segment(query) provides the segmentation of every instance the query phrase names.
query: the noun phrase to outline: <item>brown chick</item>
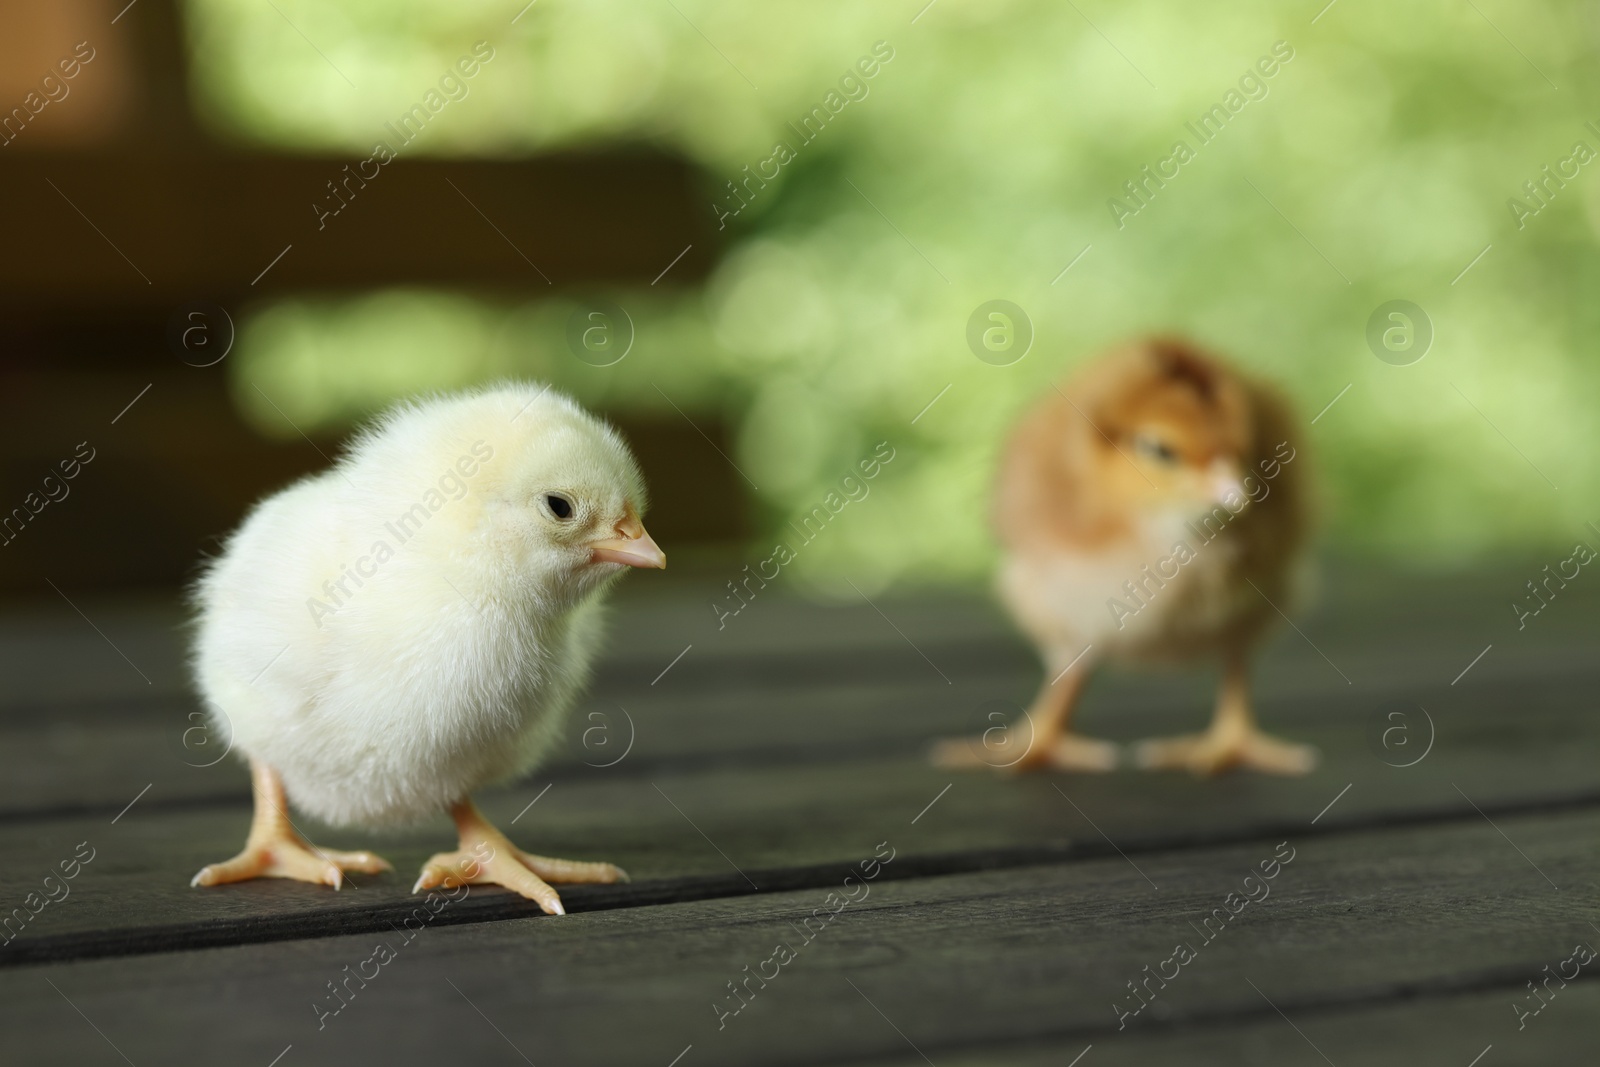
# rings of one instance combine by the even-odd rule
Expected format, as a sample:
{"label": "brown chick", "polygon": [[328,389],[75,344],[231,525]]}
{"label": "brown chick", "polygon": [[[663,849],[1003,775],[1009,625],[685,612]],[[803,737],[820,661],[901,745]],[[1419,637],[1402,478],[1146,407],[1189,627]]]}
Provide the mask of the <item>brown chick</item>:
{"label": "brown chick", "polygon": [[1003,601],[1042,654],[1045,680],[1024,720],[978,738],[940,742],[933,756],[940,765],[1104,771],[1117,765],[1117,746],[1070,732],[1071,715],[1095,664],[1107,659],[1184,661],[1217,656],[1224,669],[1211,728],[1199,735],[1143,742],[1135,749],[1135,762],[1146,769],[1183,768],[1206,775],[1241,766],[1278,774],[1304,774],[1316,764],[1316,749],[1271,738],[1256,727],[1247,671],[1250,652],[1291,599],[1291,578],[1310,532],[1309,472],[1298,427],[1287,402],[1273,390],[1181,340],[1153,339],[1119,350],[1086,367],[1023,419],[1003,452],[994,521],[1004,554],[997,582]]}

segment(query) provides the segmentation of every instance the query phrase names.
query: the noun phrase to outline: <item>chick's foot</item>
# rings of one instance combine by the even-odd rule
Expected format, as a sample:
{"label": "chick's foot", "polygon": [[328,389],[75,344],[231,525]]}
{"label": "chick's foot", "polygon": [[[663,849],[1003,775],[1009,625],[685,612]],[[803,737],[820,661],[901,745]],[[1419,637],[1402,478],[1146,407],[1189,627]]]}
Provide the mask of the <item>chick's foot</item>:
{"label": "chick's foot", "polygon": [[287,813],[287,799],[281,779],[274,770],[260,761],[251,760],[254,809],[251,825],[243,851],[231,859],[202,868],[191,881],[191,886],[211,886],[265,877],[292,879],[341,888],[345,871],[376,873],[393,869],[389,863],[374,853],[364,851],[350,852],[321,849],[309,842],[296,831]]}
{"label": "chick's foot", "polygon": [[211,886],[263,877],[291,879],[341,888],[345,871],[372,873],[392,870],[392,866],[376,854],[365,851],[346,852],[319,848],[290,831],[265,839],[248,841],[244,849],[231,859],[204,867],[192,879],[191,886]]}
{"label": "chick's foot", "polygon": [[546,857],[519,850],[467,800],[451,810],[460,834],[461,848],[433,856],[423,867],[413,892],[444,885],[451,886],[463,883],[500,885],[536,902],[546,914],[566,914],[560,899],[551,884],[608,884],[629,882],[627,873],[611,863],[574,861]]}
{"label": "chick's foot", "polygon": [[1198,775],[1209,776],[1236,768],[1246,768],[1277,775],[1295,776],[1307,774],[1316,766],[1319,756],[1316,747],[1281,740],[1253,728],[1214,730],[1202,734],[1140,742],[1134,749],[1134,762],[1144,770],[1186,769]]}
{"label": "chick's foot", "polygon": [[1119,747],[1114,743],[1067,732],[1049,740],[1042,737],[1029,738],[1027,733],[1008,729],[992,731],[975,737],[941,740],[934,745],[930,758],[935,766],[953,769],[968,769],[983,766],[1010,772],[1049,769],[1080,772],[1106,772],[1115,769],[1119,761]]}

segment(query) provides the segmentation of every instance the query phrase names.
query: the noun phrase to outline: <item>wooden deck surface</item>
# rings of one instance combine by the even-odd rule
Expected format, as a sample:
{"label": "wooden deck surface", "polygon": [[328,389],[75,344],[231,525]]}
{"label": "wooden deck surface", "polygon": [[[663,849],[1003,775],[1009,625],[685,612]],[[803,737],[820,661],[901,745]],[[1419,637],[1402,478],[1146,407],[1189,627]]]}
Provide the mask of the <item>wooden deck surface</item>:
{"label": "wooden deck surface", "polygon": [[[926,764],[929,739],[984,729],[988,712],[1026,704],[1038,679],[1033,657],[983,596],[923,595],[821,607],[770,595],[718,630],[709,604],[722,579],[632,582],[615,610],[611,651],[571,725],[566,751],[527,781],[482,796],[483,808],[523,846],[543,854],[618,862],[634,876],[631,885],[564,889],[569,916],[552,918],[499,889],[478,889],[430,914],[407,892],[424,857],[454,841],[446,820],[383,838],[301,824],[320,845],[376,848],[398,868],[340,891],[270,880],[203,891],[187,887],[193,871],[238,849],[249,817],[248,780],[222,739],[194,731],[177,602],[58,601],[0,615],[0,909],[32,916],[0,950],[0,1063],[364,1064],[369,1063],[1024,1065],[1193,1064],[1477,1064],[1582,1062],[1594,1055],[1600,959],[1566,982],[1549,978],[1582,945],[1600,947],[1600,722],[1594,596],[1575,588],[1520,632],[1508,604],[1524,574],[1421,579],[1346,568],[1327,583],[1318,609],[1271,644],[1257,670],[1259,710],[1270,729],[1320,746],[1324,762],[1303,780],[1234,775],[1211,781],[1122,770],[1105,776],[956,774]],[[1209,716],[1211,671],[1103,675],[1086,697],[1084,731],[1121,740],[1199,729]],[[60,862],[92,853],[58,899],[31,913]],[[864,864],[877,873],[842,904],[845,878]],[[1263,862],[1288,855],[1270,882],[1244,882]]]}

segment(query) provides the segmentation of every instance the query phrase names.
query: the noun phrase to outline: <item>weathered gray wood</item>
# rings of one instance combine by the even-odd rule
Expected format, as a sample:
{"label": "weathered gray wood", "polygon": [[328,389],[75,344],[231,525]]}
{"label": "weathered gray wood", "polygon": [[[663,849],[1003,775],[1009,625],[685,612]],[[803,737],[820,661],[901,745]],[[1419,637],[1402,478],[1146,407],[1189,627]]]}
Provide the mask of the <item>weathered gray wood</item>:
{"label": "weathered gray wood", "polygon": [[[533,782],[588,780],[597,775],[620,778],[711,768],[754,768],[921,754],[935,737],[977,734],[994,724],[984,716],[996,709],[1013,718],[1027,701],[1032,676],[1017,673],[955,678],[954,685],[919,688],[899,681],[737,691],[696,697],[650,694],[620,702],[590,696],[571,714],[564,746],[534,775]],[[114,814],[148,785],[153,786],[143,800],[155,805],[242,801],[249,793],[241,763],[191,707],[175,704],[143,716],[95,710],[57,711],[35,723],[0,722],[0,820],[77,812]],[[1263,695],[1258,704],[1268,729],[1340,748],[1365,746],[1398,765],[1421,754],[1431,730],[1459,745],[1473,738],[1522,753],[1528,773],[1537,778],[1541,739],[1558,737],[1572,744],[1595,744],[1600,725],[1593,698],[1594,675],[1586,662],[1568,660],[1558,674],[1543,674],[1535,666],[1524,679],[1485,678],[1470,687],[1420,686],[1332,690],[1305,697]],[[1121,741],[1200,729],[1209,717],[1211,697],[1197,679],[1178,676],[1159,679],[1104,678],[1091,688],[1080,722],[1085,732]],[[1374,747],[1391,725],[1389,753]]]}
{"label": "weathered gray wood", "polygon": [[[705,563],[683,579],[656,575],[623,586],[611,615],[611,639],[596,676],[597,693],[607,696],[663,686],[686,697],[733,679],[763,684],[816,681],[822,675],[870,680],[909,669],[937,685],[943,682],[911,645],[921,648],[947,673],[973,666],[992,674],[995,656],[1037,678],[1031,656],[994,603],[983,591],[904,594],[874,598],[894,625],[862,603],[809,604],[774,586],[720,628],[710,607],[742,565],[730,560],[720,568]],[[1419,576],[1332,565],[1319,598],[1296,622],[1307,639],[1285,629],[1259,665],[1264,694],[1302,695],[1345,683],[1316,650],[1326,653],[1355,685],[1448,684],[1489,644],[1496,646],[1470,673],[1471,680],[1560,668],[1592,650],[1600,591],[1575,583],[1520,632],[1510,605],[1539,567],[1534,563],[1484,574]],[[56,598],[0,614],[0,719],[63,707],[120,701],[189,703],[184,657],[184,617],[174,598],[88,599],[66,583],[88,620]],[[692,643],[694,649],[654,686],[650,685],[679,652]],[[774,662],[791,665],[787,673],[773,674]]]}
{"label": "weathered gray wood", "polygon": [[[616,638],[590,693],[571,717],[567,747],[544,769],[545,780],[581,777],[629,753],[611,772],[624,776],[708,766],[756,766],[918,752],[933,737],[984,730],[988,711],[1021,709],[1038,683],[1038,666],[990,605],[969,596],[883,602],[916,648],[868,607],[821,607],[781,599],[759,600],[721,634],[700,619],[682,590],[677,595],[640,595],[618,607]],[[157,683],[147,687],[93,627],[64,607],[33,631],[17,621],[0,625],[0,653],[15,684],[0,702],[0,818],[79,811],[114,812],[148,784],[151,804],[208,802],[245,796],[247,780],[233,758],[206,769],[227,740],[210,732],[183,687],[179,617],[147,608],[97,609],[95,623]],[[1496,647],[1454,687],[1450,683],[1484,647],[1393,627],[1420,613],[1443,611],[1441,593],[1424,585],[1394,600],[1405,616],[1382,615],[1383,628],[1362,629],[1360,613],[1381,595],[1356,588],[1319,624],[1307,621],[1309,642],[1286,630],[1261,658],[1257,700],[1268,725],[1289,733],[1338,719],[1369,732],[1373,716],[1397,710],[1422,736],[1421,706],[1440,721],[1476,714],[1489,726],[1501,715],[1524,716],[1530,702],[1587,716],[1585,694],[1596,671],[1580,599],[1557,604],[1572,609],[1525,634],[1497,635]],[[1200,727],[1209,711],[1211,671],[1203,667],[1188,672],[1104,672],[1084,699],[1083,729],[1119,739]],[[1452,602],[1484,608],[1486,593],[1454,591]]]}
{"label": "weathered gray wood", "polygon": [[[1473,804],[1490,813],[1563,809],[1600,803],[1593,753],[1600,724],[1562,686],[1508,688],[1489,705],[1459,695],[1464,711],[1434,707],[1439,734],[1432,751],[1412,768],[1387,766],[1413,757],[1368,746],[1374,729],[1362,709],[1321,708],[1293,719],[1294,732],[1324,747],[1325,764],[1304,780],[1242,775],[1207,781],[1127,770],[1102,777],[943,772],[927,765],[920,752],[756,766],[658,767],[646,774],[624,773],[630,762],[484,795],[485,809],[524,846],[544,854],[617,861],[637,879],[630,887],[569,888],[564,895],[573,911],[754,892],[745,875],[762,889],[821,884],[848,861],[860,826],[881,818],[907,827],[900,871],[936,873],[1109,854],[1115,847],[1135,855],[1278,834],[1320,815],[1315,831],[1478,819]],[[397,874],[354,879],[362,887],[336,895],[323,887],[271,882],[192,891],[186,881],[198,867],[236,852],[248,822],[248,804],[155,804],[153,789],[113,825],[114,814],[0,821],[0,853],[15,859],[0,876],[0,900],[19,896],[78,841],[89,840],[108,857],[62,906],[44,914],[0,956],[0,963],[148,950],[154,947],[323,935],[349,925],[375,929],[408,907],[407,891],[424,858],[454,840],[444,819],[392,839],[304,825],[314,840],[329,847],[374,847],[396,864]],[[486,892],[453,915],[464,920],[520,914],[532,907],[506,895]],[[1188,712],[1149,715],[1123,727],[1158,732],[1200,723]],[[1419,751],[1424,725],[1413,717]],[[221,768],[190,773],[236,775]]]}
{"label": "weathered gray wood", "polygon": [[[409,945],[395,931],[0,971],[0,1059],[37,1064],[115,1062],[109,1043],[136,1064],[189,1060],[266,1063],[291,1044],[294,1064],[445,1061],[644,1063],[694,1065],[836,1062],[846,1057],[906,1059],[908,1041],[935,1062],[995,1062],[984,1051],[1095,1045],[1093,1055],[1139,1063],[1140,1049],[1161,1048],[1180,1058],[1193,1040],[1213,1050],[1232,1048],[1259,1061],[1264,1048],[1285,1049],[1289,1062],[1321,1062],[1312,1050],[1264,1036],[1287,1015],[1337,1063],[1400,1060],[1382,1044],[1401,1041],[1409,1062],[1466,1063],[1487,1044],[1519,1049],[1522,1063],[1574,1035],[1573,1016],[1592,1012],[1594,984],[1579,979],[1518,1035],[1511,1001],[1580,942],[1600,940],[1587,922],[1600,872],[1600,812],[1399,829],[1315,836],[1306,817],[1281,836],[1214,848],[877,883],[804,946],[796,926],[828,903],[824,887],[736,899],[424,929]],[[1198,925],[1286,840],[1293,854],[1260,902],[1249,905],[1203,944]],[[1197,946],[1197,957],[1120,1034],[1114,1002],[1183,941]],[[797,957],[720,1028],[713,1005],[783,940],[797,945]],[[385,940],[397,954],[321,1031],[313,1004]],[[881,811],[865,811],[845,850],[856,859],[912,840],[913,828]],[[1405,1030],[1396,1012],[1419,999],[1451,1028]],[[1471,996],[1482,1010],[1436,1014]],[[1387,1011],[1387,1028],[1374,1034],[1367,1019]]]}
{"label": "weathered gray wood", "polygon": [[[1520,1030],[1484,1024],[1515,1017],[1510,1005],[1527,1002],[1528,990],[1508,987],[1487,991],[1427,997],[1395,996],[1385,1004],[1335,1007],[1289,1005],[1292,1024],[1263,1002],[1259,1010],[1232,1015],[1220,1014],[1192,1025],[1176,1025],[1141,1034],[1092,1035],[1008,1043],[983,1042],[937,1051],[937,1067],[1069,1067],[1115,1067],[1178,1063],[1187,1067],[1280,1067],[1285,1064],[1322,1065],[1321,1052],[1334,1064],[1359,1064],[1363,1067],[1415,1067],[1420,1063],[1487,1067],[1494,1064],[1546,1064],[1582,1062],[1593,1052],[1595,1018],[1600,1014],[1600,983],[1580,980],[1557,992],[1547,1009]],[[904,1055],[836,1062],[836,1067],[924,1067],[927,1061],[907,1046]]]}
{"label": "weathered gray wood", "polygon": [[[323,845],[377,847],[399,868],[340,893],[282,881],[191,891],[188,876],[239,847],[248,817],[242,772],[194,742],[173,614],[90,604],[95,625],[139,666],[137,672],[75,612],[0,620],[0,653],[14,682],[0,704],[0,904],[16,908],[82,840],[97,856],[0,954],[0,1059],[76,1063],[116,1055],[60,994],[65,993],[137,1062],[170,1060],[180,1025],[214,1057],[272,1057],[292,1042],[294,1062],[426,1059],[517,1055],[442,978],[448,974],[534,1060],[668,1062],[689,1043],[692,1062],[831,1062],[845,1056],[902,1059],[906,1043],[842,978],[849,977],[937,1062],[1065,1063],[1093,1041],[1093,1062],[1321,1060],[1239,976],[1255,981],[1336,1062],[1417,1062],[1447,1048],[1463,1064],[1490,1042],[1532,1061],[1571,1042],[1593,987],[1579,982],[1519,1036],[1508,1004],[1546,961],[1544,937],[1590,917],[1600,788],[1589,625],[1575,597],[1519,635],[1503,622],[1494,584],[1389,588],[1356,580],[1271,649],[1260,666],[1260,707],[1270,727],[1323,746],[1325,765],[1304,781],[1142,775],[1005,777],[934,771],[921,758],[928,737],[981,730],[991,701],[1027,702],[1038,667],[992,607],[968,598],[879,599],[905,637],[870,609],[761,599],[720,633],[686,587],[624,600],[614,643],[561,757],[523,786],[485,796],[485,807],[522,845],[548,854],[619,861],[636,876],[631,886],[566,888],[567,920],[532,918],[532,905],[490,888],[446,909],[366,998],[317,1034],[310,996],[419,905],[406,891],[424,857],[452,841],[444,820],[388,840],[306,826]],[[1216,900],[1182,886],[1212,885],[1245,851],[1286,838],[1322,861],[1288,869],[1305,884],[1242,917],[1265,935],[1206,947],[1207,977],[1162,999],[1120,1035],[1103,1000],[1158,955],[1145,943]],[[719,1034],[707,1003],[717,991],[793,908],[796,921],[883,838],[900,850],[871,897],[800,958],[800,967]],[[1084,706],[1084,730],[1121,740],[1200,727],[1210,709],[1205,672],[1102,678]],[[1377,744],[1389,712],[1403,712],[1406,746]],[[1483,820],[1487,813],[1562,890],[1558,893]],[[1496,646],[1457,686],[1449,682],[1491,640]],[[1436,744],[1413,768],[1429,732],[1418,705],[1432,715]]]}

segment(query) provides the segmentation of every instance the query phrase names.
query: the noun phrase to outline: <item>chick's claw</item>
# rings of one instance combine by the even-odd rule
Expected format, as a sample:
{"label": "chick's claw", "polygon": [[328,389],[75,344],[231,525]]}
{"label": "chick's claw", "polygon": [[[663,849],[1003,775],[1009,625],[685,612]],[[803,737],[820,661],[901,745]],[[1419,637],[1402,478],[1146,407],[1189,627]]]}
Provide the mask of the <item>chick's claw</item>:
{"label": "chick's claw", "polygon": [[463,800],[452,807],[452,816],[457,825],[461,846],[457,851],[437,854],[425,864],[413,892],[442,885],[477,884],[497,884],[538,903],[547,914],[566,914],[559,896],[550,884],[609,884],[630,881],[627,874],[620,867],[607,863],[558,859],[522,852],[488,821],[470,800]]}
{"label": "chick's claw", "polygon": [[342,888],[344,871],[375,873],[394,869],[389,863],[374,853],[363,851],[350,852],[320,849],[292,834],[278,834],[269,839],[249,841],[243,851],[231,859],[202,868],[191,881],[191,886],[211,886],[265,877],[290,879],[331,886],[337,890]]}
{"label": "chick's claw", "polygon": [[548,914],[566,914],[561,900],[550,884],[604,884],[625,883],[630,880],[625,871],[613,864],[556,859],[523,852],[502,841],[497,848],[483,841],[477,848],[437,854],[426,863],[412,892],[442,886],[452,887],[463,883],[500,885],[534,901]]}
{"label": "chick's claw", "polygon": [[515,850],[521,862],[537,875],[546,881],[559,884],[606,884],[627,883],[632,880],[623,869],[611,863],[576,861],[547,857]]}
{"label": "chick's claw", "polygon": [[503,847],[495,850],[481,849],[471,850],[465,849],[434,855],[424,866],[412,892],[443,886],[450,888],[461,884],[484,885],[499,885],[536,902],[546,914],[563,915],[565,910],[556,891],[522,862],[515,849]]}
{"label": "chick's claw", "polygon": [[936,743],[931,754],[933,765],[953,769],[967,769],[986,766],[1002,771],[1017,772],[1046,769],[1098,773],[1114,770],[1119,763],[1119,748],[1115,743],[1067,733],[1050,740],[1040,737],[1029,740],[1025,735],[1009,730],[997,734],[989,733],[975,737],[948,739]]}
{"label": "chick's claw", "polygon": [[[1032,766],[1083,772],[1107,772],[1115,769],[1119,762],[1120,749],[1116,743],[1072,734],[1067,734],[1044,746]],[[1035,758],[1030,752],[1030,759]]]}
{"label": "chick's claw", "polygon": [[243,851],[231,859],[202,868],[191,881],[191,886],[211,886],[263,877],[284,878],[341,888],[346,870],[376,873],[394,869],[387,861],[368,851],[347,852],[317,848],[298,833],[286,813],[287,798],[281,778],[273,768],[260,760],[250,760],[254,806],[251,825]]}
{"label": "chick's claw", "polygon": [[1294,776],[1307,774],[1316,766],[1319,756],[1316,747],[1284,741],[1254,729],[1214,731],[1192,736],[1144,741],[1135,748],[1135,763],[1145,770],[1186,769],[1200,776],[1210,776],[1236,768],[1246,768],[1277,775]]}

